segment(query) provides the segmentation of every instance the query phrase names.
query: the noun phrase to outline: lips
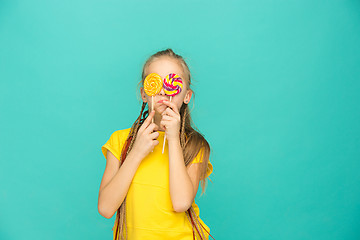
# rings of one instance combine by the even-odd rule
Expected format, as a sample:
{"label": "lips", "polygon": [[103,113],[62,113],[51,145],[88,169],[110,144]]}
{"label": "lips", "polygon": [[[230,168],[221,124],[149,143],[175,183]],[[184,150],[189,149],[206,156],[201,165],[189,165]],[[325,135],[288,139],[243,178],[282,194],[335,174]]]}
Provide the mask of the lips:
{"label": "lips", "polygon": [[166,99],[161,99],[163,100],[159,100],[158,103],[164,103],[162,102]]}

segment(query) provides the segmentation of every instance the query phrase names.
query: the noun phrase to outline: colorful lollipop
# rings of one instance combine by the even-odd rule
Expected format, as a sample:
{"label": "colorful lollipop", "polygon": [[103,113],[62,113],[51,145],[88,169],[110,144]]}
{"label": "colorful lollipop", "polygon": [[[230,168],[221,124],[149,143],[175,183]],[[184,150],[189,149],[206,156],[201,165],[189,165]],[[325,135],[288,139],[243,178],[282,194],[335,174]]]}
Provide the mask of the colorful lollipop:
{"label": "colorful lollipop", "polygon": [[[144,89],[146,94],[152,97],[152,111],[154,107],[153,100],[153,96],[159,93],[161,90],[163,86],[163,82],[161,76],[156,73],[149,73],[151,74],[147,75],[144,81]],[[152,119],[152,122],[154,122],[154,119]]]}
{"label": "colorful lollipop", "polygon": [[167,95],[172,96],[179,94],[181,91],[183,86],[182,81],[182,80],[177,74],[171,73],[165,77],[163,85],[164,91]]}
{"label": "colorful lollipop", "polygon": [[[183,85],[181,77],[174,73],[171,73],[167,75],[164,80],[163,87],[165,94],[170,96],[170,103],[172,99],[172,96],[174,96],[180,93],[183,87]],[[163,154],[164,152],[165,143],[166,139],[166,135],[164,135],[163,149],[162,152]]]}

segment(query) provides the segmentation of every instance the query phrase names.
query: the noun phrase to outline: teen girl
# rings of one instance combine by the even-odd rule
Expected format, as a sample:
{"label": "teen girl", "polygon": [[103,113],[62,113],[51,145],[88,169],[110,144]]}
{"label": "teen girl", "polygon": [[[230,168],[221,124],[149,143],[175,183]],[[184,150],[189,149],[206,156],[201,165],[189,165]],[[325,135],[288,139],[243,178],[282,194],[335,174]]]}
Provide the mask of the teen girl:
{"label": "teen girl", "polygon": [[[194,200],[201,180],[202,196],[206,186],[206,179],[212,173],[213,167],[209,160],[210,152],[210,146],[203,136],[193,128],[193,123],[189,112],[188,105],[193,93],[190,87],[191,83],[191,75],[188,67],[183,58],[169,49],[157,52],[145,62],[142,72],[142,79],[139,84],[143,86],[144,80],[149,73],[158,73],[163,79],[170,73],[174,73],[180,76],[183,82],[183,87],[181,92],[171,98],[165,94],[163,89],[151,99],[145,92],[143,87],[140,88],[141,96],[143,102],[139,116],[133,124],[131,128],[115,131],[101,149],[106,159],[106,166],[100,187],[98,201],[98,210],[101,215],[110,219],[116,211],[117,214],[113,230],[113,239],[144,240],[163,240],[175,239],[179,240],[204,239],[209,240],[210,228],[199,218],[199,209]],[[164,134],[166,137],[164,153],[162,151]]]}

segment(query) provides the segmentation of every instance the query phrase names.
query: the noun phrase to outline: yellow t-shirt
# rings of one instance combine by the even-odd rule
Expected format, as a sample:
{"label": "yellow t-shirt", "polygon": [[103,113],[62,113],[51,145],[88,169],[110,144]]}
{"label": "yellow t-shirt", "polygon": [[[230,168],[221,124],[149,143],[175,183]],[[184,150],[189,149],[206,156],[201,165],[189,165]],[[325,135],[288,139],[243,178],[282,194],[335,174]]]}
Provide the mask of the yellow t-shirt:
{"label": "yellow t-shirt", "polygon": [[[159,136],[157,139],[159,143],[142,161],[137,170],[127,193],[126,208],[126,215],[128,238],[130,240],[167,240],[171,239],[184,240],[193,240],[193,233],[191,224],[188,219],[185,212],[178,213],[173,210],[170,196],[169,181],[169,167],[168,148],[167,139],[165,144],[164,155],[162,151],[165,132],[159,130]],[[122,130],[118,130],[113,133],[110,138],[101,148],[102,152],[105,157],[108,149],[119,161],[122,148],[130,131],[130,128]],[[210,232],[209,227],[200,219],[199,215],[200,211],[194,199],[192,205],[201,224]],[[209,160],[207,171],[207,177],[212,173],[213,167]],[[195,163],[200,161],[201,150],[192,162]],[[115,233],[117,222],[115,221],[113,232],[113,238],[115,238]],[[202,227],[202,229],[208,240],[208,234]],[[196,230],[195,233],[198,238]]]}

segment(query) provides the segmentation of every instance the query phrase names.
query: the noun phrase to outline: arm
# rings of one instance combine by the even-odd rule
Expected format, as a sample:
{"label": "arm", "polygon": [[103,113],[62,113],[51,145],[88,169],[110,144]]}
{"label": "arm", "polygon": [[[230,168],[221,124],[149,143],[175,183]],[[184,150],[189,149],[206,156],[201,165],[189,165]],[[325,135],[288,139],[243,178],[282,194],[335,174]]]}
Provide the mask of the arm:
{"label": "arm", "polygon": [[100,214],[106,218],[111,218],[122,203],[127,193],[133,178],[141,162],[141,158],[136,155],[131,150],[128,154],[124,162],[120,168],[120,162],[108,149],[107,154],[107,161],[106,166],[100,187],[98,199],[98,210]]}
{"label": "arm", "polygon": [[187,168],[184,163],[184,160],[182,150],[179,139],[170,140],[169,138],[168,142],[169,146],[169,168],[170,194],[173,207],[176,212],[183,212],[189,209],[196,195],[198,188],[200,179],[199,168],[200,167],[199,163],[192,164]]}

